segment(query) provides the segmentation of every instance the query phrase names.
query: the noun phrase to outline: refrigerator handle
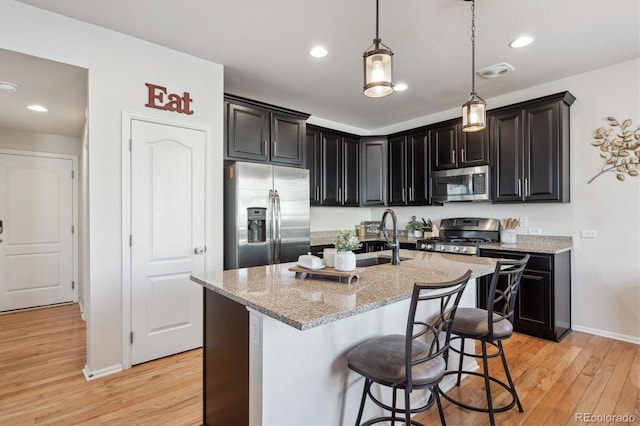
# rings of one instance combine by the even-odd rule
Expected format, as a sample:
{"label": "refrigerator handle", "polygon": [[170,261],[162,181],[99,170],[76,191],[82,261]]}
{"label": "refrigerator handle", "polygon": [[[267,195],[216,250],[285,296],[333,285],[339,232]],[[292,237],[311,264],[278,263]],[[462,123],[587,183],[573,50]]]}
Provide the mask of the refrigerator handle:
{"label": "refrigerator handle", "polygon": [[275,257],[275,224],[276,220],[275,213],[275,193],[271,188],[269,191],[269,200],[268,205],[270,228],[270,232],[268,236],[269,244],[268,242],[269,256],[269,264],[273,264]]}
{"label": "refrigerator handle", "polygon": [[275,206],[275,219],[276,225],[274,229],[274,238],[275,244],[274,259],[274,263],[280,263],[281,239],[281,209],[279,193],[276,189],[274,192]]}

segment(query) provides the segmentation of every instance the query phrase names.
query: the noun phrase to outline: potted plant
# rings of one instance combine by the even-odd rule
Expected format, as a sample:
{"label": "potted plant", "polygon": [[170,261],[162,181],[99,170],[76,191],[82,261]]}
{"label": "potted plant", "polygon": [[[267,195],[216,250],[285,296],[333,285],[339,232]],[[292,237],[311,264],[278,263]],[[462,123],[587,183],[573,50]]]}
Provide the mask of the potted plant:
{"label": "potted plant", "polygon": [[355,269],[356,265],[356,260],[355,253],[352,251],[358,249],[362,246],[358,238],[353,231],[339,231],[337,236],[333,243],[336,248],[336,252],[334,260],[335,269],[339,271],[351,271]]}
{"label": "potted plant", "polygon": [[417,221],[413,220],[406,225],[406,230],[408,231],[408,235],[411,236],[418,237],[422,237],[423,231],[422,232],[423,226],[423,224]]}

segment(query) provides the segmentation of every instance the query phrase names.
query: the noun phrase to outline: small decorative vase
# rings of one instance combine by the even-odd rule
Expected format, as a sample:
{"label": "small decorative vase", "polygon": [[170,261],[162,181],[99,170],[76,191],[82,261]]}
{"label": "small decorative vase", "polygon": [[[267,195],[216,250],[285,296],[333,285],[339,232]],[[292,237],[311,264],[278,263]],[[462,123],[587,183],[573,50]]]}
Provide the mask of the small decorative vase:
{"label": "small decorative vase", "polygon": [[339,251],[335,253],[335,260],[334,258],[335,265],[335,269],[339,271],[353,271],[356,267],[356,255],[352,251],[342,252]]}

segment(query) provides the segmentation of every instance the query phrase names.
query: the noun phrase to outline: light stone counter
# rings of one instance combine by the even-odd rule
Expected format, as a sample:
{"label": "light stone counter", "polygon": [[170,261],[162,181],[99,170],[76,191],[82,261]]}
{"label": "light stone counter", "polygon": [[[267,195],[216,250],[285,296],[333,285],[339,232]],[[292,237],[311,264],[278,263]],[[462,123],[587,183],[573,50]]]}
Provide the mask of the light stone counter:
{"label": "light stone counter", "polygon": [[560,236],[546,236],[524,235],[518,235],[516,244],[493,243],[480,245],[480,249],[488,249],[534,253],[556,254],[573,249],[572,248],[572,237]]}
{"label": "light stone counter", "polygon": [[[329,278],[323,279],[313,278],[295,279],[295,273],[287,270],[296,263],[289,263],[215,272],[202,276],[191,276],[192,280],[221,295],[300,330],[306,330],[410,298],[414,282],[442,282],[455,279],[471,268],[473,278],[489,274],[495,270],[496,259],[408,250],[401,250],[400,255],[404,259],[399,266],[386,264],[362,268],[359,280],[353,280],[351,284],[341,283]],[[381,252],[362,254],[357,258],[383,256],[390,257],[391,250]]]}

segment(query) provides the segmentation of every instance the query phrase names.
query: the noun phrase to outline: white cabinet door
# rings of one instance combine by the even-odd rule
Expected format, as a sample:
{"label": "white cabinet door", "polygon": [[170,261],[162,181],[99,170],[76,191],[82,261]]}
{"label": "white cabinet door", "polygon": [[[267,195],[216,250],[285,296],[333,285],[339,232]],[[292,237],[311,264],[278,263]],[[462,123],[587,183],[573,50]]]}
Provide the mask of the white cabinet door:
{"label": "white cabinet door", "polygon": [[3,228],[0,238],[0,311],[19,309],[73,301],[73,198],[72,159],[66,159],[24,155],[0,154],[0,218]]}
{"label": "white cabinet door", "polygon": [[198,347],[202,345],[202,287],[190,281],[190,273],[205,273],[205,132],[197,130],[133,119],[131,123],[132,152],[131,157],[131,213],[132,238],[131,255],[131,290],[133,343],[131,348],[132,364],[136,364]]}

